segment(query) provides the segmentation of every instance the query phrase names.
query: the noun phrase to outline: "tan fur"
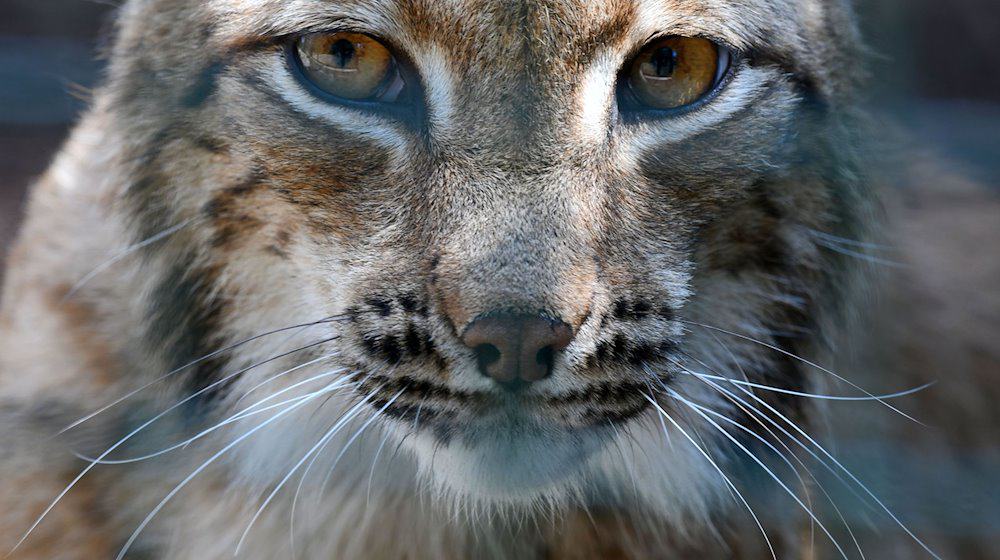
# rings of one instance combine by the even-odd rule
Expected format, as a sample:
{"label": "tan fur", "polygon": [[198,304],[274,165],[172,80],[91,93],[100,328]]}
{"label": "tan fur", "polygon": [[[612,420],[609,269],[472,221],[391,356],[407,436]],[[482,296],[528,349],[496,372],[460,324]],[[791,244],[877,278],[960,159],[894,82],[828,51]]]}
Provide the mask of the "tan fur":
{"label": "tan fur", "polygon": [[[123,548],[150,558],[227,558],[247,531],[241,557],[270,558],[301,558],[769,558],[757,525],[726,487],[721,470],[753,499],[772,546],[781,557],[826,557],[831,543],[802,537],[809,520],[793,500],[819,498],[786,473],[794,498],[736,474],[743,455],[689,405],[693,401],[777,445],[791,442],[689,370],[801,391],[859,394],[789,354],[834,367],[859,382],[887,348],[871,349],[851,335],[870,318],[871,267],[819,244],[818,233],[866,244],[879,238],[878,174],[864,114],[856,105],[858,40],[849,6],[839,1],[523,0],[402,0],[134,0],[122,6],[107,82],[45,177],[35,187],[20,240],[10,259],[0,314],[0,423],[0,546],[12,548],[86,463],[72,454],[121,460],[176,446],[170,453],[127,465],[99,465],[62,499],[16,552],[14,558],[103,558]],[[417,123],[322,102],[306,93],[287,70],[281,38],[339,27],[383,37],[403,53],[422,77],[424,119]],[[617,120],[614,80],[631,52],[657,33],[711,37],[752,54],[715,99],[689,114],[638,123]],[[548,379],[535,384],[511,415],[460,336],[477,317],[498,311],[540,312],[570,324],[576,335]],[[831,417],[809,399],[752,391],[817,438]],[[218,423],[267,397],[304,399],[230,426]],[[873,550],[922,550],[900,527],[888,522]],[[873,375],[891,391],[913,386],[890,365]],[[969,360],[994,360],[989,339],[969,338],[978,345]],[[958,545],[939,535],[918,531],[942,555]],[[357,381],[330,394],[306,394],[336,379]],[[172,405],[178,407],[116,448],[114,444]],[[939,410],[930,393],[914,401],[921,414]],[[74,422],[136,389],[136,394],[80,424]],[[335,435],[325,436],[351,410],[356,414]],[[964,395],[973,382],[948,387]],[[802,471],[818,467],[805,454]]]}

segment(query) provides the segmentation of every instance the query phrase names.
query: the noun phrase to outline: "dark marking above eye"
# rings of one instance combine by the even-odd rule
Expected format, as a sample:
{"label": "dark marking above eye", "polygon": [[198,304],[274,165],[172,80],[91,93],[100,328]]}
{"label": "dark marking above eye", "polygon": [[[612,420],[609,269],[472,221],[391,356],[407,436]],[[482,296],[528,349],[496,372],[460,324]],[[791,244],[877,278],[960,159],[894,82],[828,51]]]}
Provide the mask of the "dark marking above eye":
{"label": "dark marking above eye", "polygon": [[222,201],[218,199],[212,199],[204,204],[202,208],[202,212],[206,217],[213,218],[217,217],[219,214],[223,205]]}
{"label": "dark marking above eye", "polygon": [[218,138],[207,136],[199,136],[194,139],[194,144],[200,148],[212,154],[226,154],[229,150],[229,145],[224,141]]}
{"label": "dark marking above eye", "polygon": [[242,196],[256,190],[259,186],[259,178],[255,176],[252,180],[243,182],[234,186],[227,188],[223,191],[227,194],[234,196]]}

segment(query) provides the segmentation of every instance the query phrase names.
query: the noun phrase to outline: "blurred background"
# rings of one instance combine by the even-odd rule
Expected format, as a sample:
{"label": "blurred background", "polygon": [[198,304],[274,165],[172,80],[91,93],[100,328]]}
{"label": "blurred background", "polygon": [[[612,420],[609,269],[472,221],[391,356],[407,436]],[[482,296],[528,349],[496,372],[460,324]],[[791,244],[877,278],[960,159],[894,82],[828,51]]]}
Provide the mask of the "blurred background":
{"label": "blurred background", "polygon": [[[958,535],[973,533],[1000,534],[1000,443],[991,440],[1000,430],[1000,367],[996,360],[1000,327],[1000,47],[1000,1],[988,0],[856,0],[872,55],[870,100],[881,115],[902,127],[904,134],[922,148],[945,156],[950,166],[987,189],[973,196],[938,190],[936,195],[906,197],[896,213],[901,246],[928,249],[910,272],[917,280],[902,305],[923,311],[922,323],[937,325],[938,332],[901,331],[908,365],[942,382],[935,390],[946,401],[976,377],[974,386],[994,388],[981,393],[979,403],[969,403],[956,395],[949,406],[910,404],[924,421],[982,435],[960,452],[961,460],[953,463],[935,460],[918,449],[870,450],[861,437],[851,447],[852,463],[864,465],[864,478],[908,513],[907,517],[926,533],[928,527]],[[99,80],[103,64],[101,55],[111,30],[111,17],[117,2],[93,0],[0,0],[0,267],[23,210],[26,188],[44,170]],[[966,559],[998,557],[972,544],[959,557]],[[871,427],[868,415],[857,415],[855,437]],[[911,556],[882,551],[873,558],[907,558]],[[890,481],[901,476],[911,484],[895,487]]]}

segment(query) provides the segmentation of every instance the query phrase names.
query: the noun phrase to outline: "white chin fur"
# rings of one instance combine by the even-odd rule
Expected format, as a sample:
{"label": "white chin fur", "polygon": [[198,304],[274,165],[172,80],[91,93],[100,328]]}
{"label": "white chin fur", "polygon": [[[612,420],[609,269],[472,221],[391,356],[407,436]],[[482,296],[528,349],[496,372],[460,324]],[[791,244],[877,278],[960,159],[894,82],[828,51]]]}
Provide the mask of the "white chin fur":
{"label": "white chin fur", "polygon": [[549,429],[524,419],[503,418],[470,429],[466,427],[445,445],[428,432],[413,439],[413,449],[419,461],[421,474],[444,494],[482,504],[512,505],[557,500],[573,492],[585,476],[592,458],[604,447],[601,438],[592,433],[585,435],[570,431]]}

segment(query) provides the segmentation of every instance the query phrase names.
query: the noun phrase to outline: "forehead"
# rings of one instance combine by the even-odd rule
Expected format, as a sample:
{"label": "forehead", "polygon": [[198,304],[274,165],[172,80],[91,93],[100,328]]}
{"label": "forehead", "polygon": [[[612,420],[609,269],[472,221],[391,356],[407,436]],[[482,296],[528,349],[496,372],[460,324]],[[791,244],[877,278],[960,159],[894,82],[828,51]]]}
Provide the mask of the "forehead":
{"label": "forehead", "polygon": [[670,34],[707,37],[740,49],[760,47],[779,48],[790,43],[802,30],[803,20],[816,12],[813,0],[575,0],[211,0],[203,4],[222,39],[232,41],[324,30],[339,26],[365,31],[391,40],[418,45],[434,44],[450,50],[469,48],[479,51],[492,47],[511,52],[515,48],[572,54],[574,49],[585,50],[605,46],[624,45],[630,47],[655,35]]}

